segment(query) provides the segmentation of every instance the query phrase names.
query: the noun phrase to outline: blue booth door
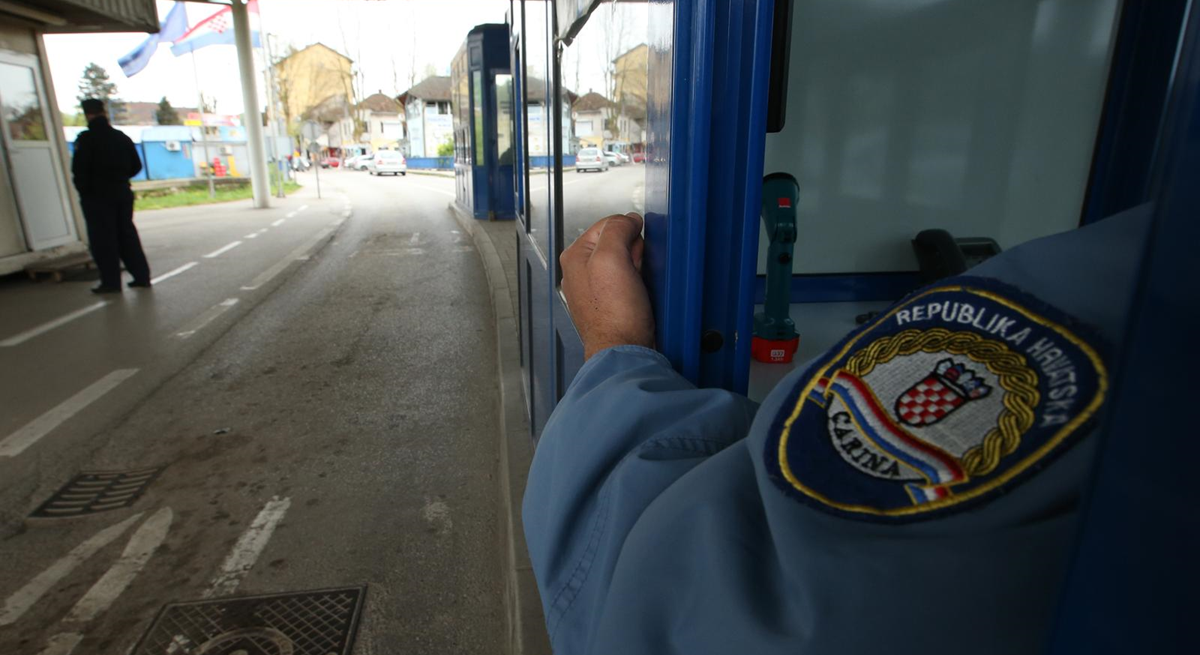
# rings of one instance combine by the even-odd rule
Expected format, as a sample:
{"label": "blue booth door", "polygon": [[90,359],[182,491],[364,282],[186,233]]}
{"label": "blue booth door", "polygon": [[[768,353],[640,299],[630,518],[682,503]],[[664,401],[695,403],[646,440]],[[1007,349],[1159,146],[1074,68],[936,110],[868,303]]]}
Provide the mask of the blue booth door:
{"label": "blue booth door", "polygon": [[771,50],[771,0],[678,0],[643,2],[514,0],[510,19],[518,146],[518,233],[521,341],[532,431],[536,437],[582,364],[582,346],[560,291],[559,254],[596,221],[609,215],[636,211],[645,217],[646,252],[644,266],[655,312],[657,346],[685,376],[701,385],[738,388],[736,361],[749,358],[749,315],[737,310],[752,301],[755,252]]}

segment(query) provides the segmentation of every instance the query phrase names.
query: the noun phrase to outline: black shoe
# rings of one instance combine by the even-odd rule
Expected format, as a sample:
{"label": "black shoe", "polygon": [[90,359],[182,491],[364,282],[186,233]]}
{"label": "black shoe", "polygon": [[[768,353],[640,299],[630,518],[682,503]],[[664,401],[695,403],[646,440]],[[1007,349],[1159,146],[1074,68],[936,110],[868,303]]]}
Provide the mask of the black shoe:
{"label": "black shoe", "polygon": [[120,287],[108,286],[102,284],[92,288],[90,292],[97,294],[101,294],[120,293],[121,291]]}
{"label": "black shoe", "polygon": [[127,286],[131,288],[148,288],[152,287],[152,283],[149,281],[139,281],[135,280],[128,283]]}

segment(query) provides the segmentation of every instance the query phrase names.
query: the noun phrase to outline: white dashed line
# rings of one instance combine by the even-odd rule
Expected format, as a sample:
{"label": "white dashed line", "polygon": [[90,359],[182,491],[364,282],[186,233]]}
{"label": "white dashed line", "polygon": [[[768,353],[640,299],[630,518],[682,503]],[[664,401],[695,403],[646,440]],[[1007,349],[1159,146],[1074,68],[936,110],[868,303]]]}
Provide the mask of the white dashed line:
{"label": "white dashed line", "polygon": [[0,626],[13,624],[46,593],[79,566],[99,551],[114,541],[143,516],[139,513],[117,524],[104,529],[74,548],[67,554],[10,596],[0,610]]}
{"label": "white dashed line", "polygon": [[290,505],[290,499],[275,497],[267,503],[254,520],[246,532],[242,534],[223,563],[220,571],[209,588],[204,594],[204,599],[233,593],[258,559]]}
{"label": "white dashed line", "polygon": [[307,205],[303,205],[297,209],[296,212],[302,212],[308,209],[310,207]]}
{"label": "white dashed line", "polygon": [[142,569],[158,547],[162,544],[166,537],[173,519],[173,511],[168,507],[156,512],[134,533],[121,556],[113,565],[76,604],[64,620],[67,623],[86,623],[105,611],[128,586]]}
{"label": "white dashed line", "polygon": [[47,434],[138,372],[139,369],[117,369],[40,416],[0,441],[0,457],[14,457],[37,442]]}
{"label": "white dashed line", "polygon": [[212,258],[216,257],[237,247],[243,243],[243,242],[239,240],[226,245],[219,249],[203,256],[206,258]]}
{"label": "white dashed line", "polygon": [[189,338],[239,302],[238,298],[229,298],[212,307],[199,316],[195,322],[186,329],[177,333],[176,336],[183,339]]}
{"label": "white dashed line", "polygon": [[152,285],[160,283],[162,281],[180,274],[188,270],[197,265],[197,262],[190,262],[173,270],[152,279],[151,282]]}
{"label": "white dashed line", "polygon": [[259,233],[251,233],[246,235],[242,238],[249,239],[257,238],[258,234]]}
{"label": "white dashed line", "polygon": [[415,246],[419,245],[420,232],[414,232],[410,239],[410,245]]}
{"label": "white dashed line", "polygon": [[279,219],[271,223],[272,228],[273,227],[277,227],[281,225],[285,222],[286,219]]}
{"label": "white dashed line", "polygon": [[9,347],[18,345],[94,311],[103,308],[108,302],[102,301],[80,309],[8,338],[0,342],[0,347]]}
{"label": "white dashed line", "polygon": [[307,252],[333,231],[333,227],[327,227],[321,231],[314,237],[300,246],[252,280],[249,285],[241,287],[242,290],[251,291],[260,288],[284,270],[294,261],[307,258]]}
{"label": "white dashed line", "polygon": [[266,233],[267,232],[269,228],[263,228],[257,231],[258,234]]}

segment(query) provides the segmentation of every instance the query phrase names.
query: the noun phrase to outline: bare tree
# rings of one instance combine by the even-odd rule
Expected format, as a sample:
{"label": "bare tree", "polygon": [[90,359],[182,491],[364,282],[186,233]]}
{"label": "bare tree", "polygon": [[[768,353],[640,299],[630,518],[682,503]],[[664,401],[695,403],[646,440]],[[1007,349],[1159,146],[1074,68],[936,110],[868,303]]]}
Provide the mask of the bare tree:
{"label": "bare tree", "polygon": [[[604,59],[603,64],[605,87],[605,96],[610,99],[617,99],[615,60],[626,51],[625,45],[628,28],[624,9],[616,1],[603,6],[600,23],[604,38],[601,48]],[[606,126],[615,138],[620,138],[618,117],[622,109],[618,105],[618,116],[610,116],[605,120]]]}

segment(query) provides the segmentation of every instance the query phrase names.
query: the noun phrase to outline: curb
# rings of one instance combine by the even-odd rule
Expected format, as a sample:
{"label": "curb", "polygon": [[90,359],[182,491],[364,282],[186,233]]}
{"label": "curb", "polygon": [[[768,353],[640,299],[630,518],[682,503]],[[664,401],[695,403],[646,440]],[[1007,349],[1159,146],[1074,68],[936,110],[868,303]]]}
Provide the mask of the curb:
{"label": "curb", "polygon": [[431,170],[413,169],[408,169],[407,174],[452,178],[456,176],[453,172]]}
{"label": "curb", "polygon": [[508,634],[507,652],[513,655],[550,655],[551,650],[540,599],[528,554],[520,517],[522,499],[533,454],[533,445],[528,424],[520,362],[519,329],[503,264],[489,235],[455,203],[448,204],[456,220],[471,239],[479,254],[488,280],[495,323],[500,400],[499,501],[504,524],[502,528],[506,619]]}

